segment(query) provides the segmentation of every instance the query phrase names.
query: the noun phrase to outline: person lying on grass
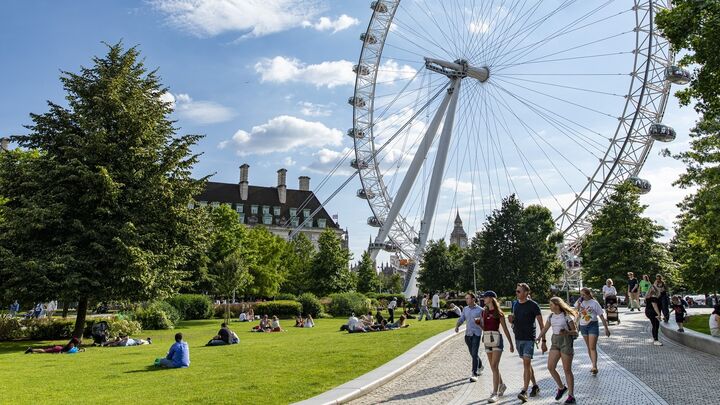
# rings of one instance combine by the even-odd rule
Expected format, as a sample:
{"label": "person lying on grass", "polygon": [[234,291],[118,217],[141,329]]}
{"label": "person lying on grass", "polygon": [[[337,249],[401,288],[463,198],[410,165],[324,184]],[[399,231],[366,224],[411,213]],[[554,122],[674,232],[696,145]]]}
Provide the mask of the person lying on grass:
{"label": "person lying on grass", "polygon": [[268,332],[272,329],[271,326],[270,320],[269,320],[267,315],[263,315],[258,326],[253,327],[252,331],[255,332]]}
{"label": "person lying on grass", "polygon": [[141,345],[152,344],[152,340],[149,336],[146,340],[140,339],[135,339],[123,334],[123,335],[115,338],[114,340],[103,343],[102,346],[107,347],[119,347],[136,346]]}
{"label": "person lying on grass", "polygon": [[406,328],[410,326],[410,325],[406,323],[406,319],[408,319],[403,315],[401,315],[398,321],[394,323],[387,325],[387,328],[392,330],[395,329]]}
{"label": "person lying on grass", "polygon": [[216,335],[205,345],[208,346],[217,346],[224,345],[235,344],[239,343],[239,339],[235,333],[229,329],[226,323],[222,323],[220,329]]}
{"label": "person lying on grass", "polygon": [[190,364],[190,357],[188,344],[183,339],[183,334],[178,332],[175,336],[175,343],[170,348],[165,358],[156,359],[155,364],[157,367],[170,368],[187,368]]}
{"label": "person lying on grass", "polygon": [[32,347],[28,347],[24,354],[43,353],[53,353],[51,354],[60,353],[76,353],[79,351],[83,351],[85,350],[80,348],[80,341],[76,337],[72,337],[66,345],[62,346],[58,345],[54,346],[50,346],[45,348],[33,349]]}

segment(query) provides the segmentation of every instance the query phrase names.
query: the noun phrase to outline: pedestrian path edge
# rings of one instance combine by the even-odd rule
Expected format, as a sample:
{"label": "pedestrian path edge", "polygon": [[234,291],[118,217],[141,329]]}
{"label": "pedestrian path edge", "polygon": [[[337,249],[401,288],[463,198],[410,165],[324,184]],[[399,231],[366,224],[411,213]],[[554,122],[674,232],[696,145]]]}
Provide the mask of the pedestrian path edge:
{"label": "pedestrian path edge", "polygon": [[405,371],[431,353],[441,345],[460,333],[465,333],[463,325],[456,334],[454,328],[431,337],[420,343],[401,355],[377,368],[357,378],[316,396],[297,403],[294,405],[322,405],[341,404],[363,396],[375,388],[384,384]]}
{"label": "pedestrian path edge", "polygon": [[667,338],[687,347],[720,357],[720,339],[686,328],[684,332],[678,332],[677,329],[678,326],[672,318],[670,323],[661,322],[661,330],[663,335]]}

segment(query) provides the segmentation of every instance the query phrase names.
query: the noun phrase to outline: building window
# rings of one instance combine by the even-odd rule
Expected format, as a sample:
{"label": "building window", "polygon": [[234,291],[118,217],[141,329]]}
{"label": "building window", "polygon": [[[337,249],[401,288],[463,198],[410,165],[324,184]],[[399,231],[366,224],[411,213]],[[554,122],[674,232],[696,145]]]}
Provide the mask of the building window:
{"label": "building window", "polygon": [[304,220],[304,227],[310,228],[313,227],[313,219],[310,217],[305,217]]}
{"label": "building window", "polygon": [[298,226],[298,218],[296,217],[292,217],[291,220],[291,225],[294,229],[295,228]]}
{"label": "building window", "polygon": [[310,217],[310,209],[303,209],[303,217],[306,218]]}
{"label": "building window", "polygon": [[252,205],[251,208],[251,215],[257,215],[258,211],[258,205]]}
{"label": "building window", "polygon": [[290,216],[292,217],[296,217],[297,215],[297,208],[290,208]]}
{"label": "building window", "polygon": [[267,214],[263,216],[263,224],[266,225],[271,225],[272,223],[272,216],[268,214]]}
{"label": "building window", "polygon": [[245,223],[245,214],[243,213],[239,213],[239,222],[241,223]]}
{"label": "building window", "polygon": [[220,203],[218,202],[213,202],[210,204],[212,208],[218,208],[220,205]]}
{"label": "building window", "polygon": [[276,216],[280,216],[281,210],[281,208],[277,206],[275,207],[274,208],[274,215]]}
{"label": "building window", "polygon": [[236,204],[236,212],[241,213],[245,212],[244,211],[244,206],[240,204]]}
{"label": "building window", "polygon": [[263,206],[262,213],[263,211],[263,215],[269,215],[270,211],[270,207],[268,206]]}
{"label": "building window", "polygon": [[325,228],[326,226],[326,219],[318,219],[317,222],[319,228]]}

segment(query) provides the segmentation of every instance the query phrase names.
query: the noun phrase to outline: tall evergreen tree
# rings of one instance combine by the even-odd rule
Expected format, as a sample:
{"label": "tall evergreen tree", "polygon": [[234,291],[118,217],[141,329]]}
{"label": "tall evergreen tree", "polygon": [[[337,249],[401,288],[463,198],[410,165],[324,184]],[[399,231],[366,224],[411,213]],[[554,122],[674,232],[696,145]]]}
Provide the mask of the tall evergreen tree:
{"label": "tall evergreen tree", "polygon": [[619,185],[606,201],[604,205],[591,219],[592,231],[585,239],[582,246],[583,265],[585,283],[597,287],[604,285],[606,279],[625,280],[627,272],[633,272],[637,275],[648,274],[663,274],[675,279],[673,269],[661,268],[662,264],[667,262],[663,256],[664,247],[656,241],[664,228],[649,218],[642,216],[647,206],[640,204],[638,191],[630,182]]}
{"label": "tall evergreen tree", "polygon": [[326,229],[320,236],[318,240],[319,249],[313,260],[313,264],[311,273],[312,279],[311,284],[311,291],[319,296],[324,296],[331,293],[353,291],[356,286],[356,282],[355,275],[350,272],[349,267],[349,262],[351,258],[350,252],[342,246],[342,242],[332,229]]}
{"label": "tall evergreen tree", "polygon": [[92,66],[81,68],[79,73],[63,72],[60,79],[66,92],[66,106],[48,101],[49,112],[31,115],[30,135],[13,137],[21,147],[38,151],[38,158],[24,162],[13,155],[2,162],[14,175],[0,179],[0,194],[10,198],[3,210],[5,220],[0,226],[0,291],[37,301],[69,296],[79,302],[74,334],[79,336],[83,332],[88,303],[101,300],[140,300],[164,297],[178,289],[187,275],[183,268],[195,248],[195,235],[201,227],[198,216],[188,205],[203,188],[203,181],[191,178],[191,170],[197,159],[190,149],[201,137],[196,135],[179,136],[168,117],[173,108],[160,97],[166,92],[156,72],[146,69],[136,48],[125,49],[121,44],[109,45],[107,55],[94,58]]}
{"label": "tall evergreen tree", "polygon": [[380,283],[376,269],[373,261],[368,253],[364,252],[360,261],[357,267],[357,291],[362,293],[373,292],[377,292],[380,288]]}

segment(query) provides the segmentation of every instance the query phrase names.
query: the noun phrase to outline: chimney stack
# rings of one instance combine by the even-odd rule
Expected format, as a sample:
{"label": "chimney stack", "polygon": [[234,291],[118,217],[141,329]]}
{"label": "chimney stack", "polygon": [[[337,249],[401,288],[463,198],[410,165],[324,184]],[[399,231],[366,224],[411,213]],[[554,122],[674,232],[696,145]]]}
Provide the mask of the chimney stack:
{"label": "chimney stack", "polygon": [[300,176],[299,179],[299,190],[304,191],[310,191],[310,177],[306,176]]}
{"label": "chimney stack", "polygon": [[278,182],[277,187],[279,200],[280,204],[286,204],[287,187],[286,183],[286,179],[287,169],[282,168],[277,171],[278,177]]}
{"label": "chimney stack", "polygon": [[6,137],[2,137],[1,139],[0,137],[0,150],[5,151],[9,151],[9,147],[10,139]]}
{"label": "chimney stack", "polygon": [[242,201],[247,200],[248,196],[249,180],[248,182],[249,174],[249,165],[246,163],[240,166],[240,179],[239,183],[240,191],[240,197]]}

